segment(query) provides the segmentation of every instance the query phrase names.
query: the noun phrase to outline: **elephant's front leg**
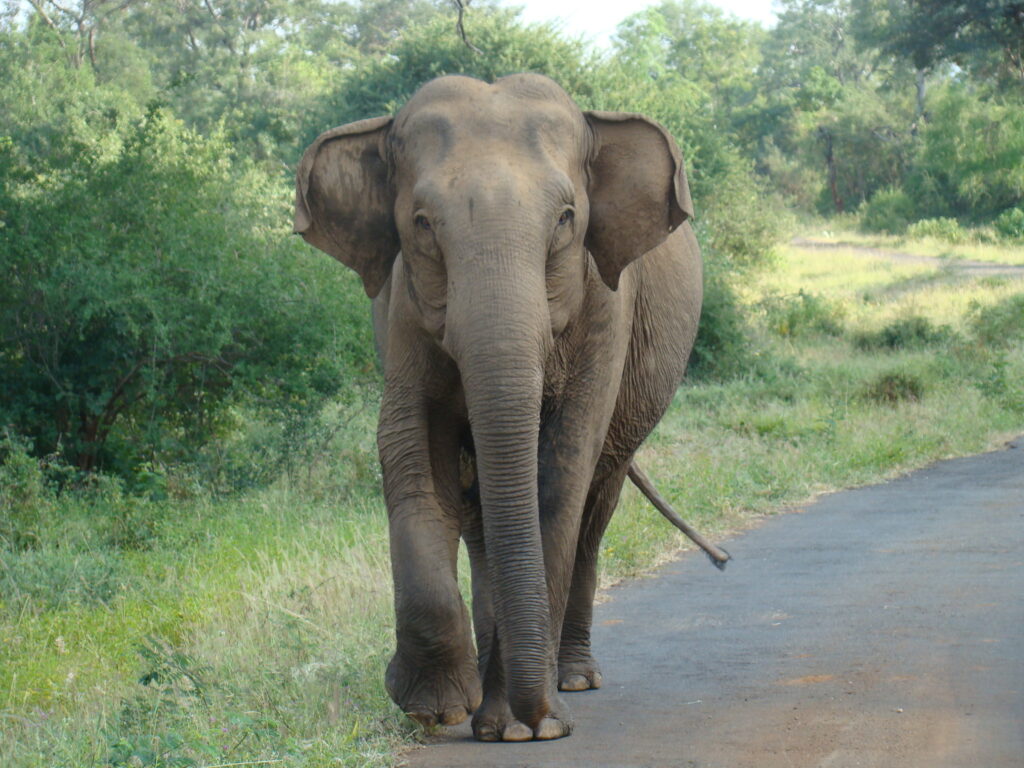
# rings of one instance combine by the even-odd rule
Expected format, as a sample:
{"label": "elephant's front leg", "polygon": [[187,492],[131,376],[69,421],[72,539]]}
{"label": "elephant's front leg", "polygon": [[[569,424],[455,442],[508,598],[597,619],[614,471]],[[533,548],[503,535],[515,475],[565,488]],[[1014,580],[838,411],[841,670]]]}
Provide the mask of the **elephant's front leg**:
{"label": "elephant's front leg", "polygon": [[[554,706],[535,730],[514,717],[508,699],[501,645],[493,608],[493,598],[481,517],[479,498],[474,487],[466,495],[462,534],[466,542],[472,568],[474,630],[476,634],[480,674],[483,681],[484,699],[473,719],[474,736],[481,741],[521,741],[555,739],[569,734],[573,722],[553,687],[548,694]],[[552,650],[551,676],[554,681],[554,654]]]}
{"label": "elephant's front leg", "polygon": [[[588,490],[611,408],[590,392],[584,392],[550,415],[541,428],[538,456],[538,488],[541,536],[550,615],[547,649],[552,689],[548,695],[553,707],[539,728],[532,730],[513,718],[506,698],[501,657],[503,651],[496,633],[478,640],[488,651],[483,670],[485,694],[484,702],[473,718],[474,733],[481,740],[553,739],[568,735],[574,725],[569,710],[558,694],[558,652],[562,624],[572,580],[579,527]],[[482,561],[485,548],[481,537],[475,537],[467,530],[467,542],[471,552],[480,551],[476,559]],[[489,618],[488,612],[473,605],[479,623]],[[474,595],[487,596],[487,590],[476,588],[477,572],[474,572]],[[596,402],[599,406],[596,411],[584,412]],[[479,577],[487,578],[486,570],[480,567]]]}
{"label": "elephant's front leg", "polygon": [[397,650],[386,672],[386,687],[392,699],[411,717],[426,726],[438,724],[453,725],[463,721],[481,702],[481,689],[467,611],[458,589],[456,567],[460,527],[458,500],[458,440],[436,419],[429,419],[427,404],[419,393],[391,385],[385,391],[378,434],[389,520],[392,572],[394,578]]}

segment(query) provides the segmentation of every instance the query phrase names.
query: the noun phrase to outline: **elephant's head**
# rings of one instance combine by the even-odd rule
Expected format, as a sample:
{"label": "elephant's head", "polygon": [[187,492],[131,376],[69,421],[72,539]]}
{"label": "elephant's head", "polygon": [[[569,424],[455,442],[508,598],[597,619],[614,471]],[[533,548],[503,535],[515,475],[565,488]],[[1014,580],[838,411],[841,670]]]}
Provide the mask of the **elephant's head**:
{"label": "elephant's head", "polygon": [[523,721],[531,723],[550,659],[546,588],[538,522],[537,443],[545,362],[554,342],[579,311],[594,268],[609,291],[617,289],[623,269],[661,242],[692,213],[690,198],[679,150],[664,129],[640,115],[581,111],[558,85],[541,75],[514,75],[490,84],[464,77],[443,77],[424,85],[395,117],[364,120],[323,133],[306,151],[297,174],[295,231],[357,272],[370,298],[380,293],[401,251],[400,270],[416,310],[415,322],[458,364],[475,444],[489,566],[513,712]]}

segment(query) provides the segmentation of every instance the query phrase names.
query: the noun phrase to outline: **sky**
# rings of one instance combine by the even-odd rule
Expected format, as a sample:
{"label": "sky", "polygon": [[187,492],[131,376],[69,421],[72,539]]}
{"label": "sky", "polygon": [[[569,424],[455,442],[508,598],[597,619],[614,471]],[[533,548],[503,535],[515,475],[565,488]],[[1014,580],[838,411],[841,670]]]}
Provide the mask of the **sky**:
{"label": "sky", "polygon": [[[571,35],[581,35],[602,46],[607,44],[616,27],[624,18],[657,2],[657,0],[503,0],[502,5],[524,7],[522,18],[528,22],[559,20],[563,21],[565,31]],[[772,0],[705,0],[742,18],[759,21],[767,26],[773,24],[775,17],[772,11]]]}

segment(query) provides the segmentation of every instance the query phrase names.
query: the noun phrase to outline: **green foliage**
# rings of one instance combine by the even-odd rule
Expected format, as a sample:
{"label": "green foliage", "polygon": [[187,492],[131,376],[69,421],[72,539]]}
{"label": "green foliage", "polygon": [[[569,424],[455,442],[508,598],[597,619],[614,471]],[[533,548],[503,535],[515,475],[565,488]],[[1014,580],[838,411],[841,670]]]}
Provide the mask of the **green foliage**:
{"label": "green foliage", "polygon": [[66,168],[81,161],[82,156],[102,158],[118,150],[121,132],[143,115],[143,102],[154,94],[151,86],[142,83],[133,93],[122,82],[103,82],[91,68],[70,66],[51,32],[39,25],[33,25],[24,34],[0,27],[0,79],[5,85],[0,91],[0,137],[9,140],[0,168],[19,175],[46,177],[48,170]]}
{"label": "green foliage", "polygon": [[48,549],[0,552],[0,600],[11,606],[22,606],[29,610],[49,610],[81,605],[108,604],[124,590],[130,578],[129,572],[120,556],[115,553],[103,551],[84,552],[70,555],[62,550]]}
{"label": "green foliage", "polygon": [[[81,157],[65,172],[24,184],[8,183],[1,194],[5,226],[0,232],[0,257],[19,278],[0,286],[0,326],[5,329],[0,355],[0,383],[15,395],[0,405],[0,419],[35,437],[38,451],[63,451],[83,470],[105,463],[123,472],[153,451],[175,453],[216,434],[225,424],[224,407],[242,392],[251,403],[304,410],[337,391],[345,371],[368,371],[371,357],[367,334],[338,337],[334,323],[351,315],[352,282],[287,241],[282,225],[286,203],[279,188],[256,169],[234,157],[223,136],[200,137],[159,109],[131,128],[119,150],[106,158]],[[116,445],[119,455],[102,451]]]}
{"label": "green foliage", "polygon": [[831,107],[815,115],[817,147],[826,172],[831,164],[836,184],[823,185],[819,194],[818,211],[828,214],[854,208],[879,191],[897,186],[902,182],[913,153],[913,139],[909,127],[913,120],[913,107],[909,92],[883,90],[874,83],[847,84]]}
{"label": "green foliage", "polygon": [[985,98],[977,91],[964,86],[952,86],[944,89],[931,100],[928,121],[921,130],[921,147],[905,185],[906,191],[914,200],[919,211],[930,216],[948,216],[980,222],[988,221],[1007,208],[1018,205],[1024,198],[1024,110],[1019,99],[1000,100]]}
{"label": "green foliage", "polygon": [[910,315],[896,320],[875,332],[860,332],[853,337],[854,345],[861,350],[892,350],[917,349],[949,342],[954,338],[954,332],[947,326],[935,326],[928,318],[918,315]]}
{"label": "green foliage", "polygon": [[1005,210],[997,217],[993,223],[996,230],[1005,238],[1011,240],[1024,240],[1024,207],[1018,207]]}
{"label": "green foliage", "polygon": [[772,197],[760,179],[752,175],[740,162],[718,175],[704,199],[698,227],[702,246],[717,254],[723,254],[738,273],[769,267],[772,262],[775,246],[782,238],[789,219],[779,210],[780,202]]}
{"label": "green foliage", "polygon": [[187,0],[172,4],[148,0],[130,5],[118,21],[118,31],[150,55],[152,76],[163,102],[191,126],[205,134],[221,129],[240,153],[263,162],[275,171],[301,150],[310,112],[316,109],[344,71],[359,61],[364,53],[385,41],[406,23],[414,23],[435,12],[433,4],[423,0],[348,3],[325,0],[259,0],[219,0],[215,3]]}
{"label": "green foliage", "polygon": [[859,210],[861,228],[865,231],[892,234],[903,234],[915,216],[915,204],[903,190],[890,188],[881,190],[875,193],[869,200],[862,204]]}
{"label": "green foliage", "polygon": [[1024,340],[1024,294],[1017,294],[997,303],[987,306],[974,305],[969,316],[972,331],[983,344],[994,347],[1008,346]]}
{"label": "green foliage", "polygon": [[47,516],[53,507],[53,497],[47,485],[38,459],[30,455],[31,444],[5,429],[0,436],[0,544],[15,550],[27,549],[36,545],[39,540],[40,521]]}
{"label": "green foliage", "polygon": [[949,61],[977,77],[995,77],[1019,85],[1024,78],[1024,17],[1019,3],[999,0],[855,0],[863,21],[870,21],[873,35],[877,42],[893,55],[907,60],[919,69],[936,68]]}
{"label": "green foliage", "polygon": [[766,325],[774,333],[782,337],[792,337],[807,334],[824,334],[830,336],[841,336],[843,332],[843,311],[841,307],[819,296],[800,289],[795,295],[770,295],[761,300],[758,306],[764,314]]}
{"label": "green foliage", "polygon": [[751,363],[753,348],[748,322],[740,305],[735,286],[735,276],[731,270],[728,260],[713,253],[705,253],[703,303],[698,333],[689,363],[689,376],[698,380],[723,379],[741,375],[748,370]]}
{"label": "green foliage", "polygon": [[481,56],[473,52],[453,32],[453,20],[449,15],[435,17],[420,25],[406,29],[389,47],[389,55],[364,59],[319,107],[305,138],[309,142],[321,131],[332,126],[377,115],[394,114],[424,82],[446,74],[461,74],[489,81],[517,72],[535,72],[553,77],[572,95],[586,99],[593,91],[594,86],[587,66],[590,62],[581,42],[566,40],[550,25],[524,25],[516,21],[514,12],[484,8],[472,12],[472,21],[467,21],[474,45],[484,52]]}
{"label": "green foliage", "polygon": [[956,219],[945,217],[939,217],[930,219],[923,219],[915,222],[907,228],[906,233],[909,238],[915,239],[932,238],[953,244],[965,243],[969,234],[963,230]]}
{"label": "green foliage", "polygon": [[862,396],[867,399],[882,404],[894,405],[904,402],[917,402],[921,400],[925,391],[924,384],[920,377],[910,373],[897,371],[881,374],[866,384],[861,392]]}

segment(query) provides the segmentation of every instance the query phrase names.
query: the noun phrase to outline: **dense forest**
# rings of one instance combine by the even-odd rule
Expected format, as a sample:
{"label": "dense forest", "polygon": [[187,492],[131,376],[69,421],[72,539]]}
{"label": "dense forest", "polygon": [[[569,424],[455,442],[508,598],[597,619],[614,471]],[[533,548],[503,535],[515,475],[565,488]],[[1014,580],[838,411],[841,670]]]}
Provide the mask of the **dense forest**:
{"label": "dense forest", "polygon": [[584,107],[646,112],[668,126],[684,149],[697,206],[699,234],[710,264],[708,317],[694,364],[696,373],[727,374],[741,364],[742,321],[730,313],[730,284],[766,257],[791,213],[854,217],[862,228],[898,233],[910,227],[958,238],[965,227],[986,227],[982,236],[1024,238],[1024,5],[993,0],[785,0],[771,30],[695,0],[667,0],[623,21],[609,50],[597,50],[550,27],[522,24],[514,11],[474,3],[464,18],[472,48],[458,36],[451,4],[426,0],[179,0],[173,3],[144,0],[7,1],[0,22],[0,254],[8,277],[0,288],[0,418],[7,440],[85,471],[100,469],[133,479],[142,469],[201,462],[209,445],[251,419],[271,417],[293,438],[326,401],[375,375],[362,305],[349,275],[288,236],[291,174],[303,147],[326,127],[395,110],[424,80],[454,71],[490,79],[515,71],[544,72],[559,81]]}

